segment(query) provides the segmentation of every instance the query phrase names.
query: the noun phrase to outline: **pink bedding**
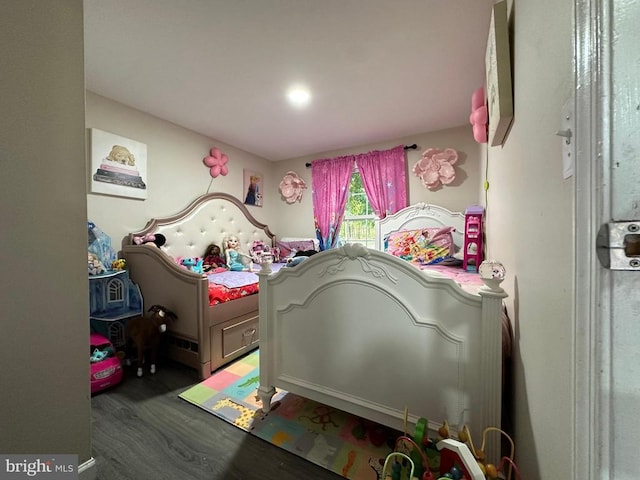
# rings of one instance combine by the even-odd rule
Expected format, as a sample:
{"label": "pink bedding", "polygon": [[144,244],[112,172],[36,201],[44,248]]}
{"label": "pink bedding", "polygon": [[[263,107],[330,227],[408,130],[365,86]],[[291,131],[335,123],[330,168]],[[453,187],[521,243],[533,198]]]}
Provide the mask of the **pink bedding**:
{"label": "pink bedding", "polygon": [[[209,281],[208,294],[209,292],[209,305],[215,305],[237,299],[245,296],[252,295],[259,292],[258,277],[254,271],[238,272],[224,270],[219,272],[206,274]],[[272,264],[272,271],[277,271],[285,264]]]}
{"label": "pink bedding", "polygon": [[208,291],[209,295],[209,304],[214,305],[237,299],[249,295],[255,294],[259,292],[258,283],[256,283],[240,287],[227,287],[227,286],[210,282]]}
{"label": "pink bedding", "polygon": [[[484,284],[479,274],[474,272],[465,271],[461,266],[449,266],[437,264],[425,265],[418,267],[422,270],[427,270],[452,279],[465,290],[475,294]],[[513,336],[510,320],[505,309],[502,316],[502,340],[503,362],[507,362],[511,355]]]}
{"label": "pink bedding", "polygon": [[437,264],[433,264],[429,265],[425,265],[418,267],[422,270],[427,270],[451,278],[463,288],[473,293],[477,293],[478,288],[484,285],[478,273],[464,270],[461,266],[449,266]]}

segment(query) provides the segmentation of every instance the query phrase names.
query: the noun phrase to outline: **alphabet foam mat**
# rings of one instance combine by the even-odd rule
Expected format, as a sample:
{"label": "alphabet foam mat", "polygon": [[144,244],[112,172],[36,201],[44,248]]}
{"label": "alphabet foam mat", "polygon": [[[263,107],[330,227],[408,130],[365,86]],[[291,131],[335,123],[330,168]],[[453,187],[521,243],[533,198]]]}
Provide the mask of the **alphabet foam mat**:
{"label": "alphabet foam mat", "polygon": [[257,395],[259,380],[259,351],[256,350],[215,373],[209,378],[181,393],[179,397],[233,425],[272,444],[284,449],[349,479],[356,480],[379,480],[385,458],[392,451],[395,440],[402,433],[327,406],[284,391],[279,391],[273,399],[274,406],[268,414],[261,412],[261,403]]}

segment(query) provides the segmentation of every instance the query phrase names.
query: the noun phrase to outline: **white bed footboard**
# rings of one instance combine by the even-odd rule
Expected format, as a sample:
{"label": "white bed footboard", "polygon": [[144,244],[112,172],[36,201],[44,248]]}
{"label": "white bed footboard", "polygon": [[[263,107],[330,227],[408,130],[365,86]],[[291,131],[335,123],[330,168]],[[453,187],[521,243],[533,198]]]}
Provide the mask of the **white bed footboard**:
{"label": "white bed footboard", "polygon": [[[400,430],[404,429],[405,410],[412,429],[419,417],[428,418],[433,434],[446,418],[454,430],[466,423],[475,437],[487,426],[500,426],[501,408],[501,322],[503,290],[484,288],[478,296],[465,292],[449,279],[431,277],[401,259],[355,244],[315,254],[297,266],[272,274],[260,273],[260,393],[265,411],[269,409],[274,386]],[[497,445],[487,445],[486,452],[496,451]]]}

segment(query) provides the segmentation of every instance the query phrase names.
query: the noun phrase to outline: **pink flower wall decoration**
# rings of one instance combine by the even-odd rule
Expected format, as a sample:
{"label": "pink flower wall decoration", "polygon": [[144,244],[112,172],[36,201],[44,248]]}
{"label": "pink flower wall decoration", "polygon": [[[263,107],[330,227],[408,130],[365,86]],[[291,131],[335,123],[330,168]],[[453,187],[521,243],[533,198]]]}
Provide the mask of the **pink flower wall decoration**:
{"label": "pink flower wall decoration", "polygon": [[302,178],[300,178],[296,172],[288,171],[279,184],[280,191],[286,202],[290,204],[301,201],[303,190],[307,188],[306,184]]}
{"label": "pink flower wall decoration", "polygon": [[210,155],[203,159],[203,163],[208,167],[210,167],[210,174],[212,178],[216,178],[219,175],[227,176],[228,170],[227,165],[228,159],[227,155],[222,153],[216,146],[210,150]]}
{"label": "pink flower wall decoration", "polygon": [[453,182],[456,174],[454,166],[458,159],[458,154],[455,149],[447,148],[443,150],[434,148],[429,148],[423,152],[420,160],[413,166],[413,173],[422,180],[423,185],[432,190],[437,188],[442,184],[447,185]]}

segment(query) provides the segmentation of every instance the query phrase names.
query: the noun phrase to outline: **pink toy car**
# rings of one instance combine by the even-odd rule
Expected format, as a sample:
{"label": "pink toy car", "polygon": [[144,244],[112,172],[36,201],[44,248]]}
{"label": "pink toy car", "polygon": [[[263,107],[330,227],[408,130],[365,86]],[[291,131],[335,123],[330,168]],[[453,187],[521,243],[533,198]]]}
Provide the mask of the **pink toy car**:
{"label": "pink toy car", "polygon": [[90,333],[90,367],[91,395],[121,382],[123,377],[123,372],[121,363],[111,342],[105,337],[96,333]]}

